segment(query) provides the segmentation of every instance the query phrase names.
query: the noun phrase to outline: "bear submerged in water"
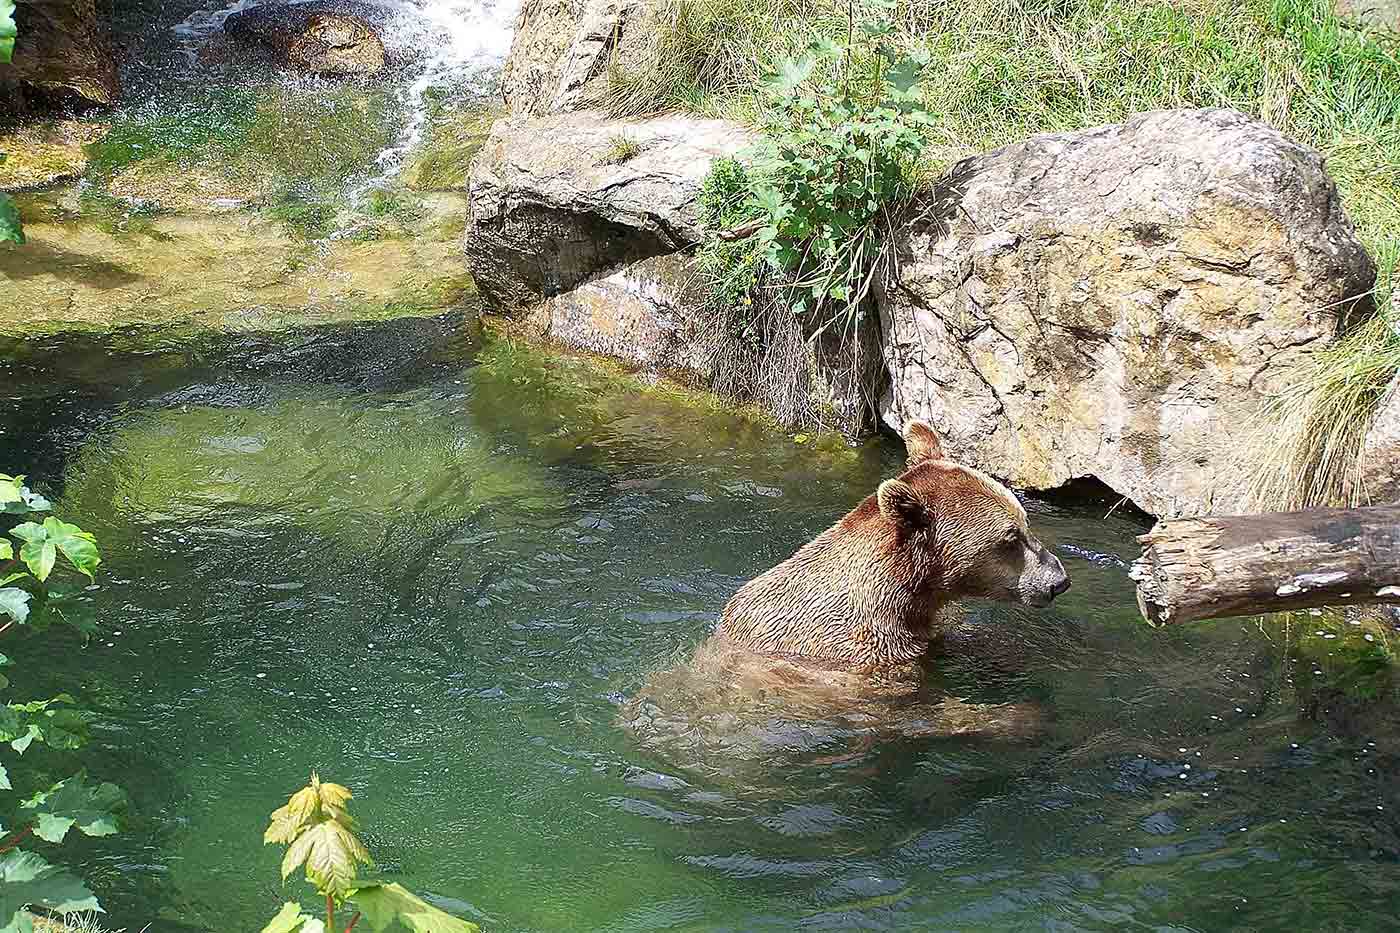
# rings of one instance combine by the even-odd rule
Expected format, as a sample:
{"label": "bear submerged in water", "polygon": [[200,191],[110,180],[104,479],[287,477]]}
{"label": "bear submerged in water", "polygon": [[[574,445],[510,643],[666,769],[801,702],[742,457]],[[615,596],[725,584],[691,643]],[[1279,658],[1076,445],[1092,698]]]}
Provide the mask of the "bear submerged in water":
{"label": "bear submerged in water", "polygon": [[950,603],[971,596],[1045,607],[1070,586],[1064,567],[1029,530],[1026,511],[1008,489],[982,472],[945,460],[936,434],[924,423],[915,421],[904,431],[909,455],[903,475],[883,482],[875,493],[784,562],[743,586],[724,608],[716,637],[751,652],[856,672],[871,672],[916,660],[927,652],[937,618]]}
{"label": "bear submerged in water", "polygon": [[[989,476],[946,459],[936,434],[923,422],[913,422],[904,432],[909,455],[904,473],[881,484],[877,491],[788,559],[742,586],[724,607],[718,627],[686,663],[654,674],[622,711],[622,722],[646,745],[700,769],[733,774],[735,764],[810,759],[807,753],[855,744],[864,749],[875,735],[1032,737],[1040,732],[1042,715],[1037,707],[1021,703],[977,704],[927,690],[924,675],[930,649],[945,632],[940,619],[956,600],[976,597],[1045,608],[1070,586],[1064,566],[1030,531],[1025,510],[1010,491]],[[848,759],[821,755],[809,763]]]}

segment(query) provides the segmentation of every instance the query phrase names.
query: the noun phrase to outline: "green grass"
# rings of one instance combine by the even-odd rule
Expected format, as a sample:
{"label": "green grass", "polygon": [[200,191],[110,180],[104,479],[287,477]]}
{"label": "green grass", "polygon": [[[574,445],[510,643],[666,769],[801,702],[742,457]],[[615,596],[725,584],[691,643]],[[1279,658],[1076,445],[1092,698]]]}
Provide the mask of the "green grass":
{"label": "green grass", "polygon": [[[1339,19],[1330,0],[900,0],[895,12],[897,47],[927,49],[933,61],[923,91],[932,122],[925,176],[933,177],[957,159],[1044,132],[1069,131],[1123,120],[1135,112],[1173,107],[1226,106],[1254,115],[1322,153],[1363,242],[1377,261],[1376,305],[1391,324],[1400,324],[1392,299],[1400,250],[1400,37]],[[813,37],[844,34],[847,7],[832,0],[662,0],[648,50],[637,67],[611,69],[609,107],[618,116],[681,110],[757,123],[761,116],[757,82],[782,59],[804,48]],[[1365,326],[1317,355],[1297,373],[1295,388],[1270,406],[1278,453],[1261,462],[1254,486],[1269,496],[1259,502],[1316,503],[1357,498],[1347,480],[1376,401],[1400,365],[1400,336],[1383,322]],[[857,19],[877,19],[879,11],[856,0]]]}
{"label": "green grass", "polygon": [[640,143],[624,134],[619,133],[610,140],[609,146],[602,159],[602,164],[613,165],[620,165],[626,163],[640,154],[644,148]]}

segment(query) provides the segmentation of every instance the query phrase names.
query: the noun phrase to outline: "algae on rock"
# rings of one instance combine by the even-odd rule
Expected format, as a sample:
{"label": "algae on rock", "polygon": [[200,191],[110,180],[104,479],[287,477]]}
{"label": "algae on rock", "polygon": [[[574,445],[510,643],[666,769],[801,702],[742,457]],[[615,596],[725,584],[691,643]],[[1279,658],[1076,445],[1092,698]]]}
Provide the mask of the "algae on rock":
{"label": "algae on rock", "polygon": [[470,276],[459,268],[458,233],[466,209],[461,196],[445,194],[422,196],[423,214],[400,235],[394,218],[372,218],[374,236],[348,236],[311,245],[255,212],[235,211],[223,214],[171,214],[96,195],[83,198],[72,192],[19,195],[29,243],[22,249],[0,250],[0,275],[7,277],[10,299],[0,311],[0,332],[19,333],[104,329],[135,324],[192,323],[215,329],[272,329],[316,322],[430,314],[462,304],[476,294]]}

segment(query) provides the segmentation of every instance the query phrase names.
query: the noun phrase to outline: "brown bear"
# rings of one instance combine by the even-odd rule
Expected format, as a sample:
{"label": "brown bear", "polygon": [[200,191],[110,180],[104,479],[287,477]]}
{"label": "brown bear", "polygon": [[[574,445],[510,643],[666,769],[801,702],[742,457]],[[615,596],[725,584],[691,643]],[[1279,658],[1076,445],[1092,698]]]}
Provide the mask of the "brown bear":
{"label": "brown bear", "polygon": [[1044,607],[1071,585],[1062,563],[1029,531],[1025,510],[1008,489],[980,471],[946,460],[937,436],[926,423],[914,421],[904,431],[908,452],[905,473],[884,483],[853,510],[782,563],[744,585],[725,606],[715,638],[735,648],[808,666],[866,674],[907,664],[927,653],[940,612],[950,603],[965,597],[980,597]]}
{"label": "brown bear", "polygon": [[[1039,707],[1025,703],[978,704],[926,690],[925,665],[931,644],[943,634],[938,617],[956,599],[977,596],[1045,607],[1070,585],[1062,564],[1028,530],[1026,512],[1007,489],[983,473],[945,460],[938,439],[927,425],[916,421],[906,429],[907,469],[784,562],[744,585],[724,607],[719,627],[685,662],[653,674],[621,711],[621,721],[648,749],[716,774],[735,775],[747,765],[766,766],[785,758],[794,763],[825,764],[863,755],[877,736],[930,737],[961,735],[1022,739],[1039,735],[1044,718]],[[807,760],[802,755],[813,744],[825,747],[855,738],[856,752]]]}

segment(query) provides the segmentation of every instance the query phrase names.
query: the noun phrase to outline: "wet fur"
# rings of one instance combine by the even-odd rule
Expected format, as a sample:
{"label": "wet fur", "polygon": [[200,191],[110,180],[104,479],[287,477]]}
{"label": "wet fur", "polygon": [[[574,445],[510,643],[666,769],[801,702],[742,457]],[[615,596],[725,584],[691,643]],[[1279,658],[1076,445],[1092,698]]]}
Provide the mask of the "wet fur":
{"label": "wet fur", "polygon": [[[758,654],[800,661],[814,668],[831,667],[866,673],[907,664],[923,656],[937,634],[937,619],[948,604],[966,596],[1030,600],[1018,587],[1025,572],[1025,552],[1045,551],[1029,534],[1025,510],[1006,489],[984,474],[943,459],[940,445],[927,426],[917,422],[908,430],[909,464],[900,478],[882,484],[879,490],[787,560],[743,586],[724,608],[716,637]],[[1008,549],[1006,537],[1014,528],[1026,546]]]}

